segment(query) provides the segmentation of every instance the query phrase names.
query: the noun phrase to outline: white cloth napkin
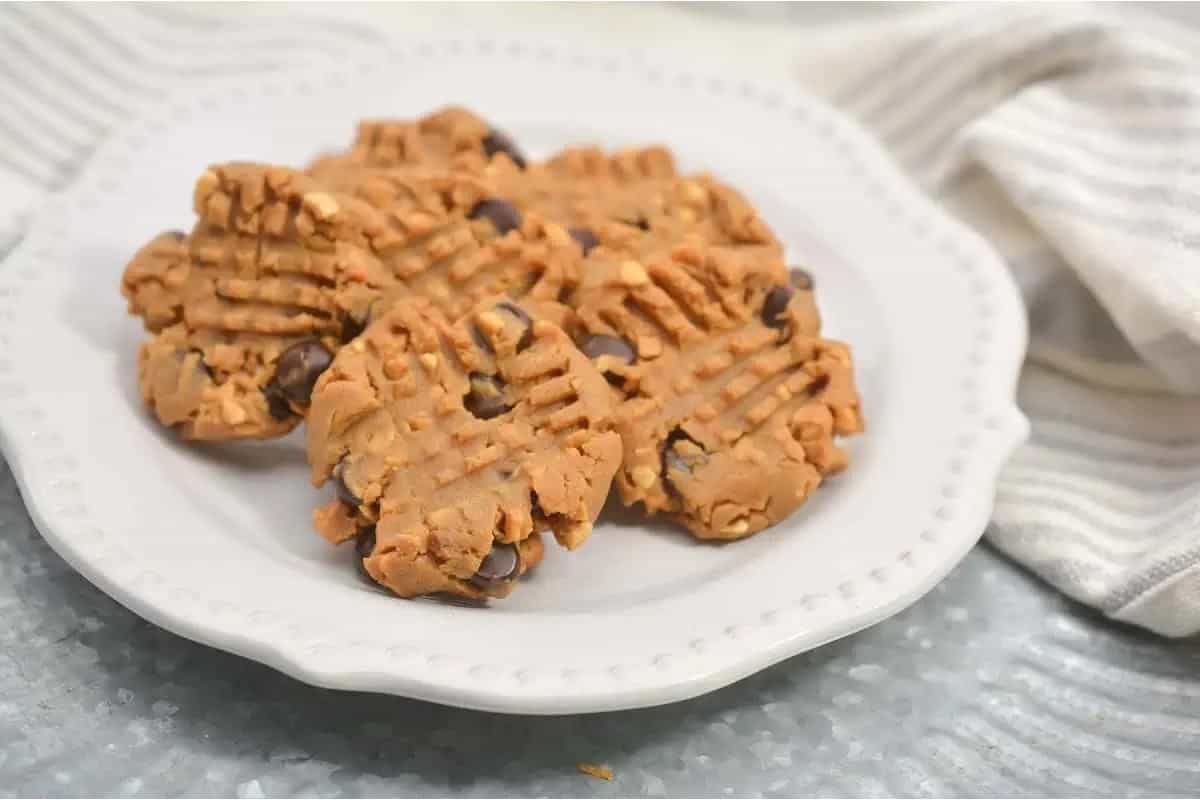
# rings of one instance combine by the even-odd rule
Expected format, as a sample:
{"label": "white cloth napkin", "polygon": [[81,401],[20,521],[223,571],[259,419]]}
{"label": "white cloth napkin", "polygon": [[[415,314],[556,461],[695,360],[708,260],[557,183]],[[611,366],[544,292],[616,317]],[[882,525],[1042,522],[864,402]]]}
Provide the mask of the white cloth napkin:
{"label": "white cloth napkin", "polygon": [[1200,632],[1200,69],[1195,41],[1149,21],[1101,8],[1039,4],[957,8],[903,23],[864,27],[801,61],[803,78],[875,134],[914,177],[953,213],[986,237],[1009,264],[1028,305],[1032,337],[1019,400],[1032,422],[1032,437],[1003,473],[988,537],[992,544],[1071,596],[1112,616],[1173,637]]}
{"label": "white cloth napkin", "polygon": [[[1185,35],[1113,12],[1086,7],[1018,6],[958,7],[816,35],[796,30],[804,46],[798,76],[872,130],[928,191],[992,242],[1013,270],[1028,303],[1033,335],[1019,402],[1033,421],[1033,436],[1002,475],[989,541],[1059,589],[1111,616],[1174,637],[1200,631],[1200,206],[1200,76]],[[241,70],[272,70],[386,46],[380,30],[344,19],[316,24],[302,17],[278,17],[269,25],[238,26],[177,15],[159,7],[7,5],[0,14],[0,254],[18,237],[30,206],[44,191],[62,186],[112,126],[123,121],[138,102],[177,84]]]}

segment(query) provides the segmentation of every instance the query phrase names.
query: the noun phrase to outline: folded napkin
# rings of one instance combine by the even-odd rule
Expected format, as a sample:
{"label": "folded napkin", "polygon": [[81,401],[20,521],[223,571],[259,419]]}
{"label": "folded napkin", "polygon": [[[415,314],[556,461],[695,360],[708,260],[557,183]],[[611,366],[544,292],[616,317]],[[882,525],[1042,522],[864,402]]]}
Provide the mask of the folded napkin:
{"label": "folded napkin", "polygon": [[860,27],[802,59],[802,78],[875,134],[906,169],[945,207],[989,240],[1011,268],[1027,302],[1032,336],[1019,401],[1032,423],[1032,437],[1002,474],[988,538],[992,544],[1070,596],[1121,619],[1173,637],[1200,632],[1200,66],[1191,34],[1101,7],[1038,5],[954,7],[911,20]]}
{"label": "folded napkin", "polygon": [[[1200,82],[1188,35],[1117,11],[1087,7],[971,5],[818,33],[795,31],[806,42],[800,77],[871,130],[926,189],[993,244],[1012,269],[1028,304],[1033,336],[1019,400],[1033,422],[1033,435],[1002,475],[989,541],[1059,589],[1109,615],[1173,637],[1200,631],[1200,214]],[[9,5],[0,10],[0,258],[19,235],[29,209],[43,192],[63,186],[104,135],[140,102],[179,84],[238,71],[281,69],[386,47],[385,36],[366,25],[280,15],[268,26],[231,26],[177,15],[166,7]]]}

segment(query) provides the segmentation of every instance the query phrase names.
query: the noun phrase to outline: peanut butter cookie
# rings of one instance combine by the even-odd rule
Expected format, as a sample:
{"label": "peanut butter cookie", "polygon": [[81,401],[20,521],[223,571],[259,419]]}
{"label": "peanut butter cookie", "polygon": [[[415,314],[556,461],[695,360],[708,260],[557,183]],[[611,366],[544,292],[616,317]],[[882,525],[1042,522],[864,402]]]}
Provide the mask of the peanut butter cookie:
{"label": "peanut butter cookie", "polygon": [[494,128],[484,119],[470,110],[457,106],[448,106],[416,119],[407,120],[387,119],[365,120],[358,124],[355,140],[348,151],[324,156],[314,161],[308,170],[316,177],[362,167],[415,168],[426,170],[478,173],[494,158],[501,158],[517,168],[524,168],[526,159],[507,134]]}
{"label": "peanut butter cookie", "polygon": [[790,281],[780,281],[780,268],[758,254],[733,248],[691,246],[645,261],[607,257],[591,259],[582,286],[570,299],[576,310],[576,339],[621,397],[616,414],[624,448],[623,464],[616,481],[624,502],[671,515],[701,539],[738,539],[773,525],[792,513],[826,477],[845,468],[848,459],[833,437],[861,431],[862,422],[849,352],[844,345],[821,338],[819,318],[808,273],[793,271]]}
{"label": "peanut butter cookie", "polygon": [[[772,232],[742,195],[709,175],[679,176],[671,152],[660,145],[607,152],[595,146],[567,148],[543,162],[495,158],[483,165],[477,160],[460,160],[454,168],[483,177],[497,194],[522,211],[532,212],[566,227],[585,255],[600,243],[635,255],[671,247],[685,236],[697,236],[707,243],[757,247],[775,256],[783,251]],[[360,143],[351,151],[356,156],[318,161],[309,172],[331,188],[361,195],[370,202],[385,205],[391,200],[385,187],[391,179],[402,183],[433,165],[436,171],[444,161],[403,163],[394,157],[390,148],[376,149]]]}
{"label": "peanut butter cookie", "polygon": [[207,170],[196,184],[195,207],[199,219],[191,235],[164,233],[141,250],[127,267],[121,284],[131,312],[142,317],[156,337],[142,347],[138,360],[143,398],[164,425],[174,426],[188,439],[267,438],[288,432],[305,412],[312,385],[340,347],[361,331],[372,314],[397,297],[424,296],[451,318],[465,312],[481,298],[500,293],[552,300],[567,292],[578,278],[579,250],[565,230],[494,197],[486,183],[459,174],[389,179],[387,204],[373,205],[353,195],[330,191],[311,177],[286,168],[230,163]]}
{"label": "peanut butter cookie", "polygon": [[565,548],[577,548],[590,534],[622,455],[611,413],[612,395],[604,379],[557,325],[535,317],[512,301],[490,302],[452,326],[425,301],[401,301],[338,354],[313,391],[307,442],[314,483],[334,482],[337,498],[314,513],[315,527],[332,543],[354,540],[369,577],[403,597],[439,592],[475,599],[508,595],[518,577],[541,557],[540,531],[550,530]]}
{"label": "peanut butter cookie", "polygon": [[486,168],[489,179],[520,207],[533,209],[575,230],[589,230],[595,242],[638,249],[675,243],[684,234],[700,235],[710,244],[758,245],[779,252],[779,245],[772,232],[741,194],[707,174],[679,175],[670,151],[660,145],[607,152],[595,147],[574,147],[565,149],[544,162],[531,164],[524,170],[514,170],[510,163],[497,161]]}

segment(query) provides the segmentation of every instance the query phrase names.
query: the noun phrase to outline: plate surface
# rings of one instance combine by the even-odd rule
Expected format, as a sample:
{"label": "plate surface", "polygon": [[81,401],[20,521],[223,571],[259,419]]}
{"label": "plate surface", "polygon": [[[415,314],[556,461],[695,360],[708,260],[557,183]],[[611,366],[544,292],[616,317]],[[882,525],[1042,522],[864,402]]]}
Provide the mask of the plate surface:
{"label": "plate surface", "polygon": [[[821,103],[794,93],[622,59],[510,42],[446,41],[397,50],[387,62],[351,64],[344,71],[214,86],[151,110],[104,145],[75,187],[48,203],[0,275],[0,436],[32,515],[50,544],[91,581],[140,615],[181,635],[258,660],[317,685],[400,694],[466,707],[525,713],[569,713],[653,705],[694,696],[887,617],[928,591],[975,544],[989,517],[998,469],[1027,430],[1013,397],[1026,331],[1019,297],[1003,266],[978,239],[942,214],[905,181],[866,136]],[[388,598],[359,583],[346,548],[330,548],[310,529],[310,511],[325,495],[309,486],[299,435],[273,443],[188,447],[161,431],[142,410],[134,376],[140,325],[126,316],[117,285],[125,261],[137,246],[161,229],[191,225],[190,186],[207,163],[237,158],[300,164],[322,149],[344,146],[358,117],[416,115],[452,100],[476,108],[506,128],[536,158],[568,143],[669,143],[686,169],[706,168],[746,191],[798,261],[814,272],[827,331],[854,346],[869,433],[850,442],[852,467],[782,526],[732,546],[702,545],[666,525],[647,525],[611,506],[586,547],[573,555],[548,547],[548,558],[512,597],[483,610]]]}

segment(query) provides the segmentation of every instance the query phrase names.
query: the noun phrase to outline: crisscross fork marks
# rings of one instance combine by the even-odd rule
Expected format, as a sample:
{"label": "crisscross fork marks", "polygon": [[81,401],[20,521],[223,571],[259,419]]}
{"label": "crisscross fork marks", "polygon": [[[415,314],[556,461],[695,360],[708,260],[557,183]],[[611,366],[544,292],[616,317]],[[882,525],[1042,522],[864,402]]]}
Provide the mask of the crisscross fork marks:
{"label": "crisscross fork marks", "polygon": [[546,527],[567,547],[580,546],[599,511],[620,458],[620,440],[612,429],[611,397],[606,383],[557,326],[531,317],[529,311],[506,300],[492,300],[451,325],[429,302],[402,301],[342,350],[316,387],[309,429],[309,453],[316,482],[334,477],[354,506],[339,500],[317,511],[317,528],[331,541],[343,541],[369,525],[374,531],[374,548],[364,562],[371,576],[402,596],[445,590],[466,597],[502,596],[512,585],[480,586],[473,576],[487,555],[502,546],[522,547]]}

